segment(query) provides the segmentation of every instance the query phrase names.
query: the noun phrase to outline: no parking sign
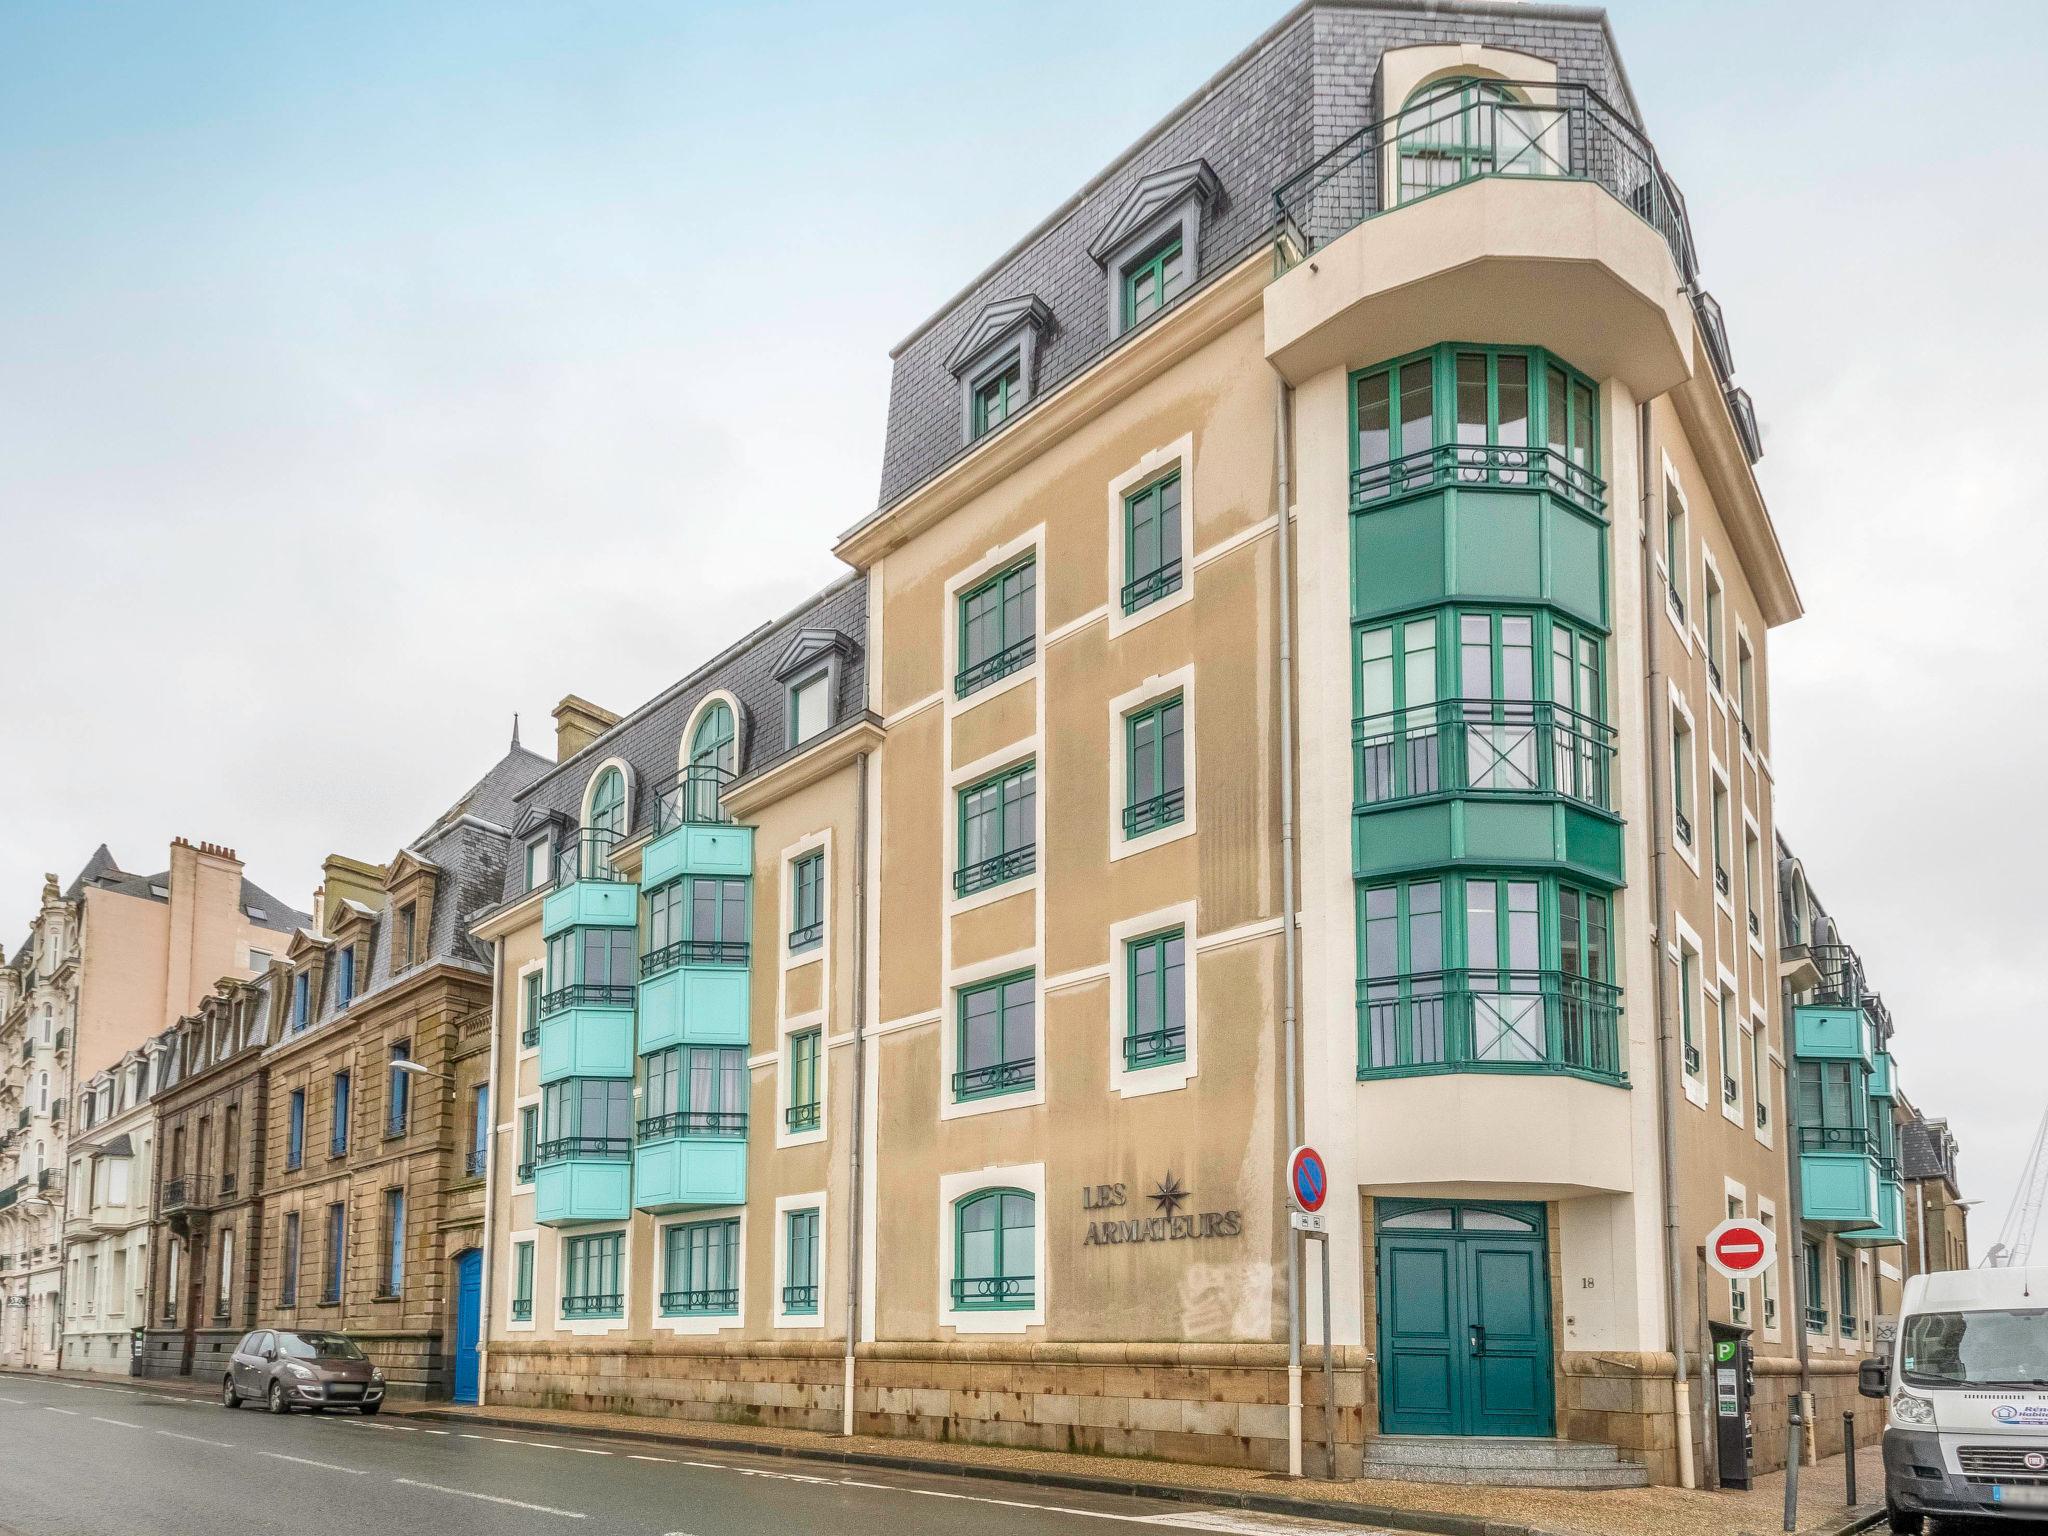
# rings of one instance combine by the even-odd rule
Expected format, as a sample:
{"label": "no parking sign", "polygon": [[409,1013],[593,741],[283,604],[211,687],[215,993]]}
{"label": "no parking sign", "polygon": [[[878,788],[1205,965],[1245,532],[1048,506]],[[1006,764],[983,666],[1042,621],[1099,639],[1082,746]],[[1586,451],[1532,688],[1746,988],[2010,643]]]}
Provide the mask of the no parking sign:
{"label": "no parking sign", "polygon": [[1309,1145],[1295,1147],[1288,1159],[1286,1181],[1290,1200],[1298,1210],[1312,1214],[1320,1210],[1327,1196],[1328,1188],[1327,1170],[1319,1153]]}

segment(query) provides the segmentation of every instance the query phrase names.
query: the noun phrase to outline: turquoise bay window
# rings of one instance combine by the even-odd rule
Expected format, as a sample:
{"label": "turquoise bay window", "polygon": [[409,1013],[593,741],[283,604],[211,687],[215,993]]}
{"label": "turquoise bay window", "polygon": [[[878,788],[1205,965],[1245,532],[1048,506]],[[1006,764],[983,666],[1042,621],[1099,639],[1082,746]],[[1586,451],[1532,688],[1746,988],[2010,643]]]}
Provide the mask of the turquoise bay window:
{"label": "turquoise bay window", "polygon": [[1126,947],[1126,983],[1127,1015],[1123,1046],[1126,1069],[1134,1070],[1186,1060],[1186,987],[1184,930],[1176,928],[1130,941]]}
{"label": "turquoise bay window", "polygon": [[812,1316],[819,1311],[819,1211],[814,1207],[787,1212],[785,1231],[785,1273],[782,1294],[784,1312],[789,1315]]}
{"label": "turquoise bay window", "polygon": [[581,1006],[630,1006],[633,1000],[635,935],[630,927],[583,927],[558,933],[546,940],[547,988],[539,1000],[540,1017]]}
{"label": "turquoise bay window", "polygon": [[1027,1090],[1036,1082],[1035,975],[1029,970],[961,989],[958,995],[957,1068],[953,1076],[955,1098],[963,1100]]}
{"label": "turquoise bay window", "polygon": [[1178,692],[1125,716],[1126,803],[1122,809],[1123,836],[1134,839],[1179,823],[1186,818],[1184,700]]}
{"label": "turquoise bay window", "polygon": [[748,926],[748,880],[744,878],[689,875],[646,892],[646,951],[639,966],[642,978],[651,978],[685,964],[747,965],[751,950]]}
{"label": "turquoise bay window", "polygon": [[748,1122],[748,1077],[745,1048],[717,1046],[671,1047],[643,1058],[643,1104],[638,1130],[642,1141],[674,1136],[745,1136]]}
{"label": "turquoise bay window", "polygon": [[1125,581],[1120,598],[1125,615],[1130,615],[1182,588],[1181,473],[1179,468],[1124,498]]}
{"label": "turquoise bay window", "polygon": [[955,678],[956,695],[962,698],[1029,664],[1035,654],[1036,624],[1036,586],[1035,557],[1025,557],[971,588],[959,597],[959,670]]}
{"label": "turquoise bay window", "polygon": [[1015,1189],[991,1189],[964,1198],[955,1205],[955,1270],[952,1282],[952,1304],[959,1310],[1018,1310],[1031,1308],[1035,1302],[1035,1199],[1029,1192]]}
{"label": "turquoise bay window", "polygon": [[729,1315],[738,1312],[738,1269],[739,1223],[737,1218],[672,1226],[664,1232],[663,1277],[660,1305],[663,1315]]}
{"label": "turquoise bay window", "polygon": [[631,1149],[633,1096],[631,1080],[602,1078],[572,1078],[542,1086],[540,1139],[535,1150],[536,1167],[571,1159],[623,1160]]}
{"label": "turquoise bay window", "polygon": [[954,879],[956,896],[964,897],[1034,872],[1036,831],[1035,763],[1024,763],[960,790],[958,801],[958,834],[959,862]]}
{"label": "turquoise bay window", "polygon": [[1121,313],[1123,329],[1128,330],[1165,307],[1186,287],[1186,267],[1183,238],[1177,230],[1143,254],[1123,272]]}
{"label": "turquoise bay window", "polygon": [[624,1237],[619,1231],[597,1235],[570,1237],[565,1244],[562,1310],[564,1318],[622,1318],[624,1305],[622,1260]]}

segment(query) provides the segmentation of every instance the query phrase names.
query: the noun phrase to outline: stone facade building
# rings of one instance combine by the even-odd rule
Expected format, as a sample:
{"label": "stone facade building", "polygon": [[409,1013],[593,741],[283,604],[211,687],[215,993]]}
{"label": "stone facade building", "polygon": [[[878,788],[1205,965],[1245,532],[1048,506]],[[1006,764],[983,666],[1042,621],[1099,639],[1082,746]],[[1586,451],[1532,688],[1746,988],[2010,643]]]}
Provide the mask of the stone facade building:
{"label": "stone facade building", "polygon": [[149,1232],[154,1184],[155,1094],[161,1045],[149,1041],[83,1081],[75,1097],[66,1181],[63,1369],[128,1375],[140,1331],[146,1324]]}

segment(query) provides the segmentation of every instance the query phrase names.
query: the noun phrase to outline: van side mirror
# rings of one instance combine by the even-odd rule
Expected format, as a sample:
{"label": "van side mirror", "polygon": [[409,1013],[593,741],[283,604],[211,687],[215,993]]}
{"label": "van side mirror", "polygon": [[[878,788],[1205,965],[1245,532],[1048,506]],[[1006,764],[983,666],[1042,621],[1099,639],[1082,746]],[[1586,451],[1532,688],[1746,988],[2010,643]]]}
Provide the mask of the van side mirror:
{"label": "van side mirror", "polygon": [[1888,1358],[1866,1358],[1860,1362],[1858,1372],[1858,1391],[1865,1397],[1882,1398],[1888,1395],[1890,1386],[1891,1364]]}

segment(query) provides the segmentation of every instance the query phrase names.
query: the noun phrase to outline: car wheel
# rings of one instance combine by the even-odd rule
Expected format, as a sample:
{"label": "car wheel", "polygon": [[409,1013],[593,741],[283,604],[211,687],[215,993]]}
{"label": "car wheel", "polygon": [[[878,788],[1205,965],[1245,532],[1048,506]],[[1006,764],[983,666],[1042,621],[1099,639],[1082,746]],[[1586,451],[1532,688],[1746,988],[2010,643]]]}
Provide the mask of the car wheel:
{"label": "car wheel", "polygon": [[238,1409],[241,1405],[240,1400],[231,1376],[224,1376],[222,1390],[222,1405],[228,1409]]}
{"label": "car wheel", "polygon": [[1911,1512],[1901,1509],[1897,1503],[1888,1499],[1886,1506],[1889,1530],[1902,1536],[1920,1536],[1925,1527],[1925,1515],[1921,1512]]}
{"label": "car wheel", "polygon": [[281,1382],[273,1380],[270,1385],[267,1396],[268,1411],[276,1415],[289,1415],[290,1405]]}
{"label": "car wheel", "polygon": [[381,1408],[381,1401],[377,1402],[366,1403],[361,1406],[359,1411],[362,1416],[375,1416]]}

